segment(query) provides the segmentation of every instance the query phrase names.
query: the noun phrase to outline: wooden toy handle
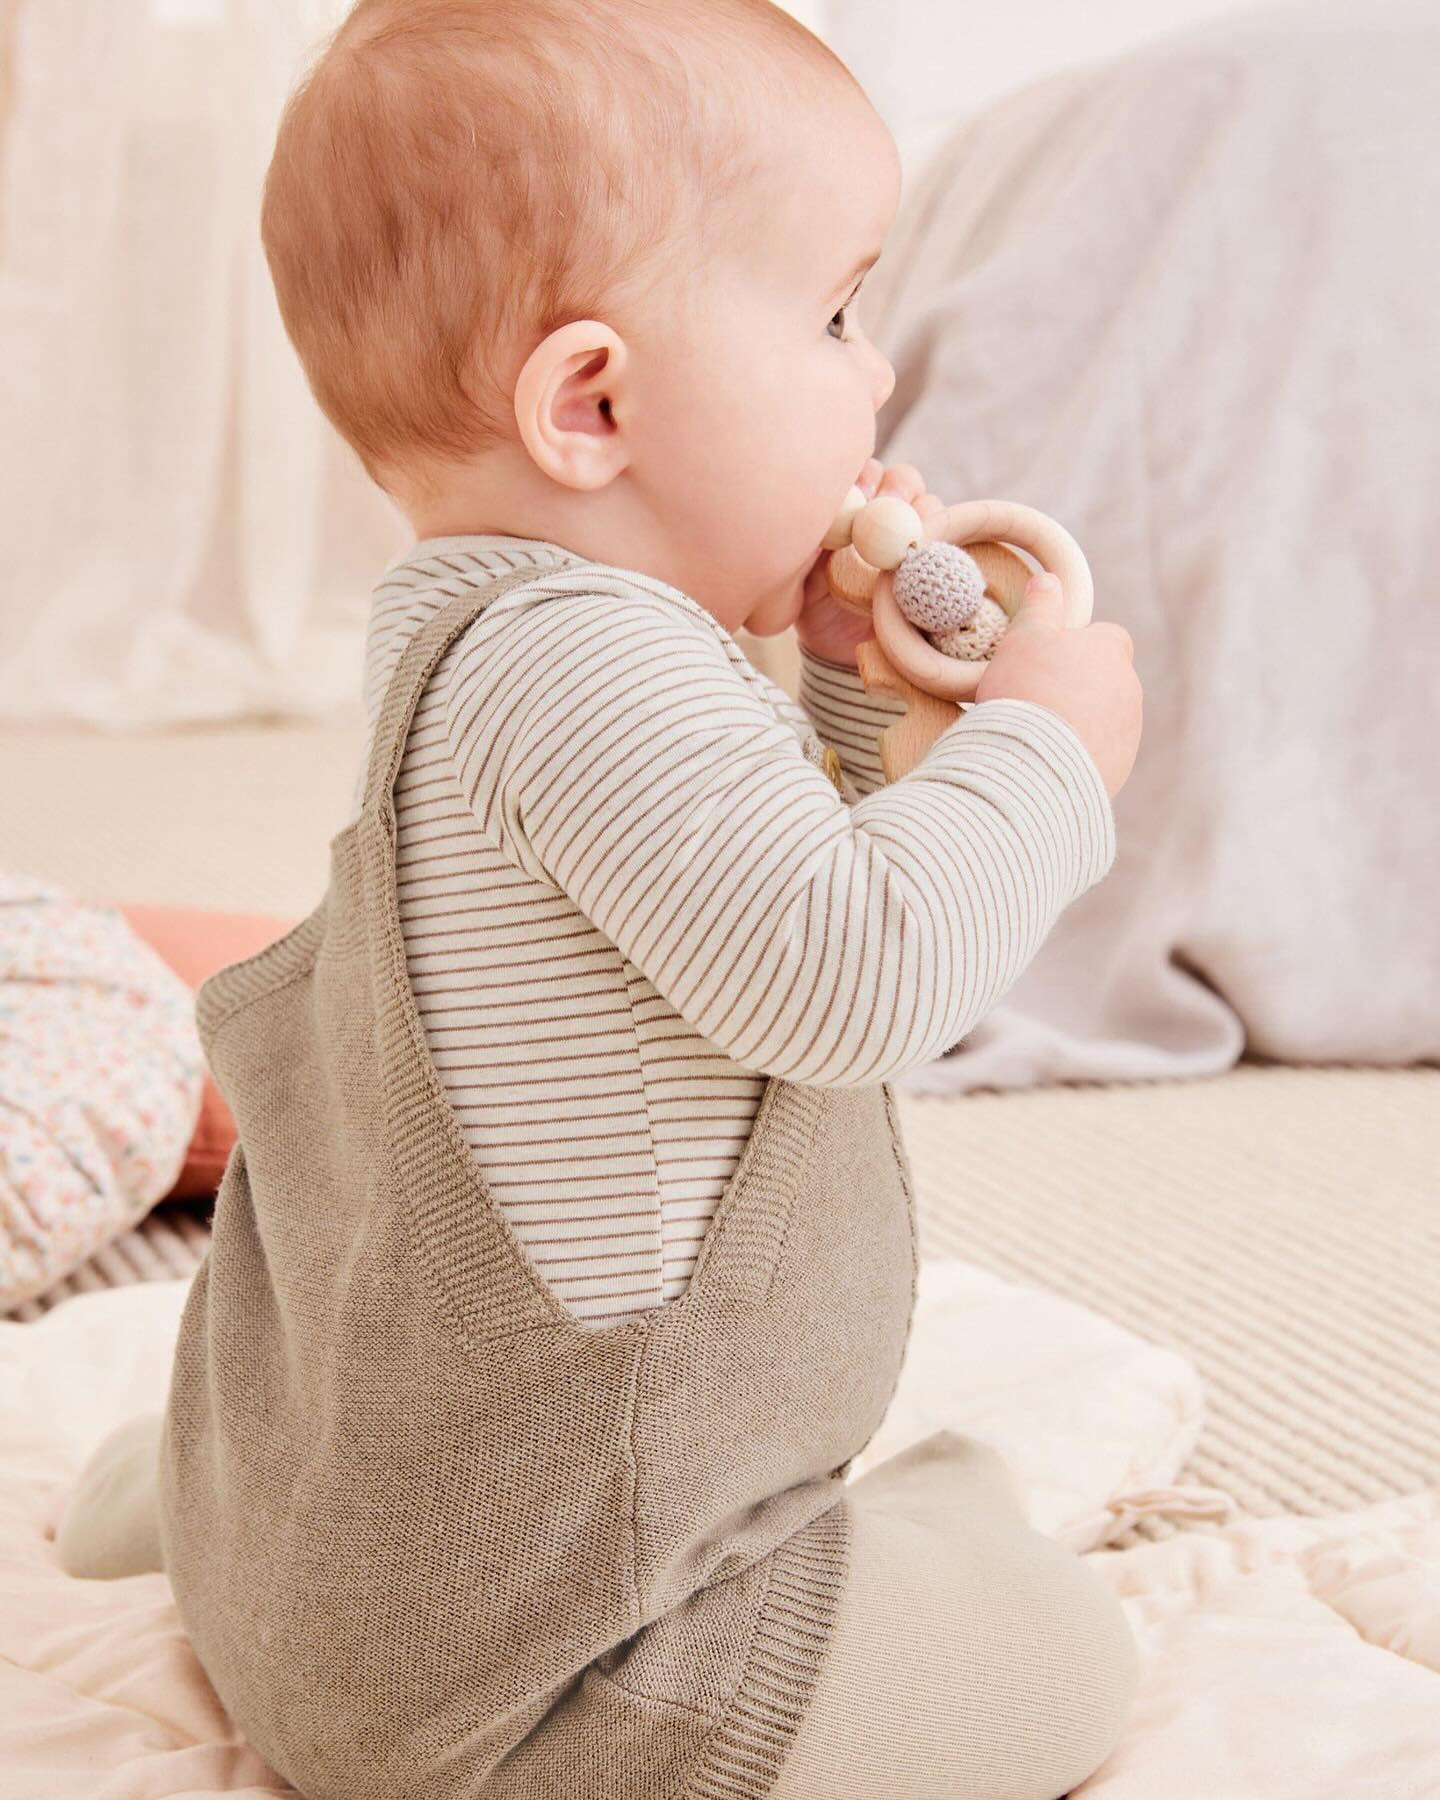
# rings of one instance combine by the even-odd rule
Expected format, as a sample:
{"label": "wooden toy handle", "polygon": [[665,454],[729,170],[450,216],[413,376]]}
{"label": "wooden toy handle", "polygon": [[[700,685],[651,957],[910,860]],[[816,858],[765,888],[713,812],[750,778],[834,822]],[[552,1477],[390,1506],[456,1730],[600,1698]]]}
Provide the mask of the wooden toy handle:
{"label": "wooden toy handle", "polygon": [[867,691],[893,694],[907,701],[906,714],[881,734],[878,741],[883,772],[887,783],[898,780],[922,759],[939,736],[960,716],[960,707],[914,686],[896,671],[874,638],[856,646],[857,665]]}

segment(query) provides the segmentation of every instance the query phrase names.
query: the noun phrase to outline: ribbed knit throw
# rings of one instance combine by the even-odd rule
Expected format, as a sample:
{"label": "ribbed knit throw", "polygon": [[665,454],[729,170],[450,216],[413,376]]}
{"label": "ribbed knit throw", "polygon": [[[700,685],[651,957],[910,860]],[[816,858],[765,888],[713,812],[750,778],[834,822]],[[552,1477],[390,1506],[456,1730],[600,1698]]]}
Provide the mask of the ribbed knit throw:
{"label": "ribbed knit throw", "polygon": [[553,1298],[487,1190],[431,1065],[409,985],[397,915],[393,783],[417,702],[440,656],[481,609],[530,570],[446,606],[408,644],[380,710],[360,817],[332,841],[330,886],[319,909],[279,943],[207,982],[198,1000],[202,1039],[240,1132],[217,1202],[212,1245],[183,1312],[161,1459],[162,1526],[167,1569],[184,1625],[223,1705],[250,1743],[309,1800],[758,1800],[769,1792],[812,1697],[847,1577],[852,1515],[842,1475],[879,1425],[897,1382],[912,1318],[917,1264],[913,1188],[889,1086],[819,1089],[770,1080],[745,1149],[709,1227],[690,1287],[672,1303],[604,1330],[585,1329]]}

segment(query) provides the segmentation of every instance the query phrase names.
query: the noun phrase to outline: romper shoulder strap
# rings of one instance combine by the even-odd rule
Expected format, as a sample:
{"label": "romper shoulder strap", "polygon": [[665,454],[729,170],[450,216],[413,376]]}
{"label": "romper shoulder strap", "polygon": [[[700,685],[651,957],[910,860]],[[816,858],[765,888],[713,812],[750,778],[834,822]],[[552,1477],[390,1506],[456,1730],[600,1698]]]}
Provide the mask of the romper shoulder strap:
{"label": "romper shoulder strap", "polygon": [[387,806],[404,752],[410,726],[428,680],[450,646],[484,609],[506,592],[525,583],[544,579],[551,570],[528,568],[507,575],[475,591],[462,594],[437,610],[409,639],[383,695],[372,734],[361,812],[362,817]]}
{"label": "romper shoulder strap", "polygon": [[[369,951],[374,1027],[374,1065],[398,1193],[426,1251],[447,1304],[466,1320],[466,1331],[486,1337],[551,1325],[565,1315],[518,1243],[483,1178],[439,1081],[410,984],[396,889],[397,823],[393,790],[413,717],[427,683],[446,651],[488,605],[515,587],[544,580],[550,571],[532,568],[516,572],[447,603],[412,635],[387,686],[375,721],[363,798],[353,837],[359,854],[341,911],[360,911]],[[468,1221],[457,1234],[456,1220]]]}
{"label": "romper shoulder strap", "polygon": [[371,867],[389,895],[393,895],[394,817],[392,793],[414,712],[431,673],[448,648],[482,610],[509,589],[541,578],[549,571],[531,568],[517,571],[454,598],[435,613],[410,639],[386,688],[375,723],[368,759],[361,807],[355,821],[332,840],[332,882],[320,905],[283,937],[253,955],[214,973],[202,984],[196,998],[197,1023],[207,1055],[220,1025],[233,1013],[311,965],[327,932],[332,943],[366,944],[372,940],[363,915],[344,886],[337,890],[333,872],[347,870],[367,839],[372,847]]}

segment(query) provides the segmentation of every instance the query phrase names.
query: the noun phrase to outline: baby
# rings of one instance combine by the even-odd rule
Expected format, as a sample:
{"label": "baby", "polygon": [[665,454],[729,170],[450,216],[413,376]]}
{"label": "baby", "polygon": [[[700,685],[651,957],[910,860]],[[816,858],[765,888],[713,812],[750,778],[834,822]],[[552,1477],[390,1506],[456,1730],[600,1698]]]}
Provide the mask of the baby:
{"label": "baby", "polygon": [[[412,1795],[430,1800],[956,1800],[1053,1799],[1095,1770],[1116,1742],[1136,1686],[1135,1650],[1119,1607],[1089,1567],[1031,1528],[996,1452],[945,1430],[847,1484],[895,1389],[916,1296],[915,1204],[890,1079],[960,1039],[1029,962],[1055,920],[1114,860],[1113,796],[1135,759],[1141,695],[1119,627],[1062,631],[1058,593],[1027,600],[965,712],[902,783],[882,785],[877,738],[901,708],[863,690],[854,660],[869,626],[825,593],[821,539],[852,482],[937,509],[918,472],[871,456],[894,371],[858,327],[855,296],[895,217],[900,168],[892,139],[845,67],[767,0],[360,0],[285,111],[266,188],[262,232],[283,316],[320,405],[410,521],[417,541],[376,586],[367,651],[368,753],[322,907],[277,945],[206,984],[200,1031],[240,1133],[184,1320],[165,1418],[119,1433],[82,1478],[58,1547],[72,1573],[115,1574],[163,1561],[193,1645],[238,1729],[310,1800]],[[798,633],[799,703],[750,665],[734,633]]]}

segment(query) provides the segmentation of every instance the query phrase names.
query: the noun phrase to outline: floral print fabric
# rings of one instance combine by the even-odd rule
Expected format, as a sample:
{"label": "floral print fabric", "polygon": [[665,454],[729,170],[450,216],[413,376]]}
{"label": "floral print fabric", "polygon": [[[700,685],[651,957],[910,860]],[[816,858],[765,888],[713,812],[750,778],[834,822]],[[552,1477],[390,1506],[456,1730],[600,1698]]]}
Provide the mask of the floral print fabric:
{"label": "floral print fabric", "polygon": [[204,1070],[191,992],[114,908],[74,898],[56,885],[0,872],[0,1312],[41,1294],[84,1262],[95,1250],[137,1222],[175,1183],[198,1115]]}

